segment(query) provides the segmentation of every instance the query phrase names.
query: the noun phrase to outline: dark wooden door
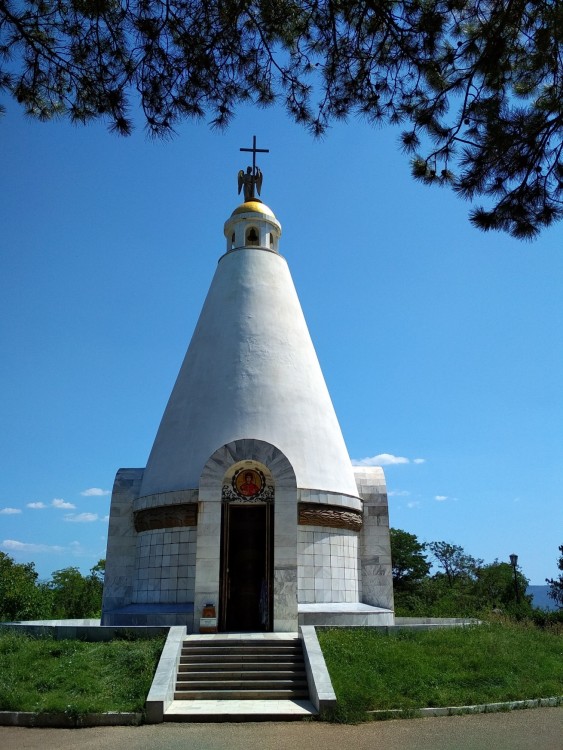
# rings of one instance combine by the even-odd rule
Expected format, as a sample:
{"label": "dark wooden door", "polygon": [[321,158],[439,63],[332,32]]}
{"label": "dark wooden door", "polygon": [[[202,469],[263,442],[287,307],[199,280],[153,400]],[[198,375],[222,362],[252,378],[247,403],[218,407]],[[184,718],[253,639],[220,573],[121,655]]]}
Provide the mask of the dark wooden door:
{"label": "dark wooden door", "polygon": [[223,518],[222,601],[222,613],[221,622],[223,630],[234,632],[241,631],[266,631],[271,629],[271,540],[270,505],[245,505],[232,503],[224,506]]}

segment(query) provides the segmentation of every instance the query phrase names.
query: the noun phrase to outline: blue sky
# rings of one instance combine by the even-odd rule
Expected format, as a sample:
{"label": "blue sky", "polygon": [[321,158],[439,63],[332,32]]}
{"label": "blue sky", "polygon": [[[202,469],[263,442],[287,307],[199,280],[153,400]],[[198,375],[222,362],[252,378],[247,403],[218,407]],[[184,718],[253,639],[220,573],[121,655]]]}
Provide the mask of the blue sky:
{"label": "blue sky", "polygon": [[238,203],[236,176],[250,161],[238,148],[250,146],[253,133],[270,153],[258,159],[265,175],[262,196],[283,225],[280,249],[288,261],[351,457],[357,462],[385,463],[392,525],[417,535],[421,541],[448,540],[488,562],[517,553],[524,573],[535,585],[556,574],[557,546],[563,542],[563,349],[562,345],[563,225],[558,224],[530,244],[471,228],[467,216],[470,207],[448,191],[415,183],[397,146],[398,130],[371,128],[356,119],[334,127],[322,141],[315,141],[280,110],[242,109],[226,133],[214,132],[203,123],[183,125],[172,142],[147,140],[141,126],[127,140],[109,134],[102,123],[78,129],[61,121],[44,124],[25,119],[11,102],[0,124],[4,152],[0,183],[0,342],[2,354],[0,369],[0,549],[20,561],[33,561],[42,578],[73,564],[85,572],[104,555],[111,487],[117,468],[144,466],[220,254],[224,252],[223,224]]}

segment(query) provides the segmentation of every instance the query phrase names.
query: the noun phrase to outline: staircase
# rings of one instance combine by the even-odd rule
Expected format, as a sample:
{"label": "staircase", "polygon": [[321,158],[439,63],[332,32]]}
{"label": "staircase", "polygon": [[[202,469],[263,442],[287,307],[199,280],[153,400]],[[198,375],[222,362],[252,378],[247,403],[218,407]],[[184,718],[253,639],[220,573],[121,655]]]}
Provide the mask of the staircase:
{"label": "staircase", "polygon": [[186,640],[183,646],[174,698],[180,700],[235,699],[239,700],[290,699],[309,698],[301,642],[297,637],[290,641],[266,640],[255,641],[248,639],[238,641],[226,640],[200,641]]}
{"label": "staircase", "polygon": [[268,634],[242,634],[237,636],[191,636],[184,640],[179,665],[173,703],[165,714],[165,721],[192,720],[229,720],[285,718],[301,718],[317,713],[310,702],[301,640],[295,635],[268,637]]}

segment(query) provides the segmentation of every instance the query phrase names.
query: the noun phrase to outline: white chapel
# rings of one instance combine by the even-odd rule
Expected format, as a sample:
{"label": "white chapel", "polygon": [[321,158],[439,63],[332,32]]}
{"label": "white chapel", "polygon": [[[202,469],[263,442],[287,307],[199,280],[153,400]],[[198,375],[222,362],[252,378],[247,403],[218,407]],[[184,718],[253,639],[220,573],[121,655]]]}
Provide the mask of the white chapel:
{"label": "white chapel", "polygon": [[117,471],[111,504],[102,618],[103,625],[187,625],[188,632],[199,632],[204,612],[215,612],[218,632],[296,632],[300,624],[385,625],[394,623],[387,493],[382,468],[352,466],[281,245],[282,227],[271,209],[260,200],[262,173],[256,165],[257,142],[253,142],[253,166],[239,173],[239,192],[244,189],[244,202],[236,207],[224,225],[225,245],[190,344],[162,418],[145,468],[125,468]]}

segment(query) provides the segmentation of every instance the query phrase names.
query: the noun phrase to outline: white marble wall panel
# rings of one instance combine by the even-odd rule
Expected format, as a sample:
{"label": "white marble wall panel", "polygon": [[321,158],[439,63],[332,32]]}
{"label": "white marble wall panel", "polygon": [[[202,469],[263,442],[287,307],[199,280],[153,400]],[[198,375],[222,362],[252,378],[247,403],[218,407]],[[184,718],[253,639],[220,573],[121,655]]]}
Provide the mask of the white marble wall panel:
{"label": "white marble wall panel", "polygon": [[137,535],[136,574],[133,585],[133,603],[185,603],[193,601],[195,584],[197,530],[193,527],[144,531]]}
{"label": "white marble wall panel", "polygon": [[298,615],[297,608],[298,579],[297,572],[297,510],[296,489],[290,478],[288,483],[280,483],[276,488],[274,514],[274,622],[273,628],[275,632],[295,632],[297,628]]}
{"label": "white marble wall panel", "polygon": [[199,630],[199,620],[203,607],[209,603],[219,607],[220,569],[221,537],[221,495],[220,488],[209,487],[202,481],[200,488],[200,503],[198,517],[196,563],[196,574],[194,604],[194,633]]}
{"label": "white marble wall panel", "polygon": [[358,549],[358,533],[350,530],[325,527],[300,526],[298,530],[298,595],[299,603],[324,603],[359,602]]}
{"label": "white marble wall panel", "polygon": [[133,594],[133,584],[135,579],[136,535],[133,520],[133,503],[139,492],[144,470],[139,468],[118,469],[115,480],[112,495],[106,557],[106,565],[102,609],[102,625],[107,612],[131,603]]}
{"label": "white marble wall panel", "polygon": [[384,474],[382,467],[354,467],[358,490],[364,504],[364,512],[363,527],[361,532],[359,553],[361,568],[361,601],[367,604],[392,610],[394,609],[388,505],[387,493]]}

